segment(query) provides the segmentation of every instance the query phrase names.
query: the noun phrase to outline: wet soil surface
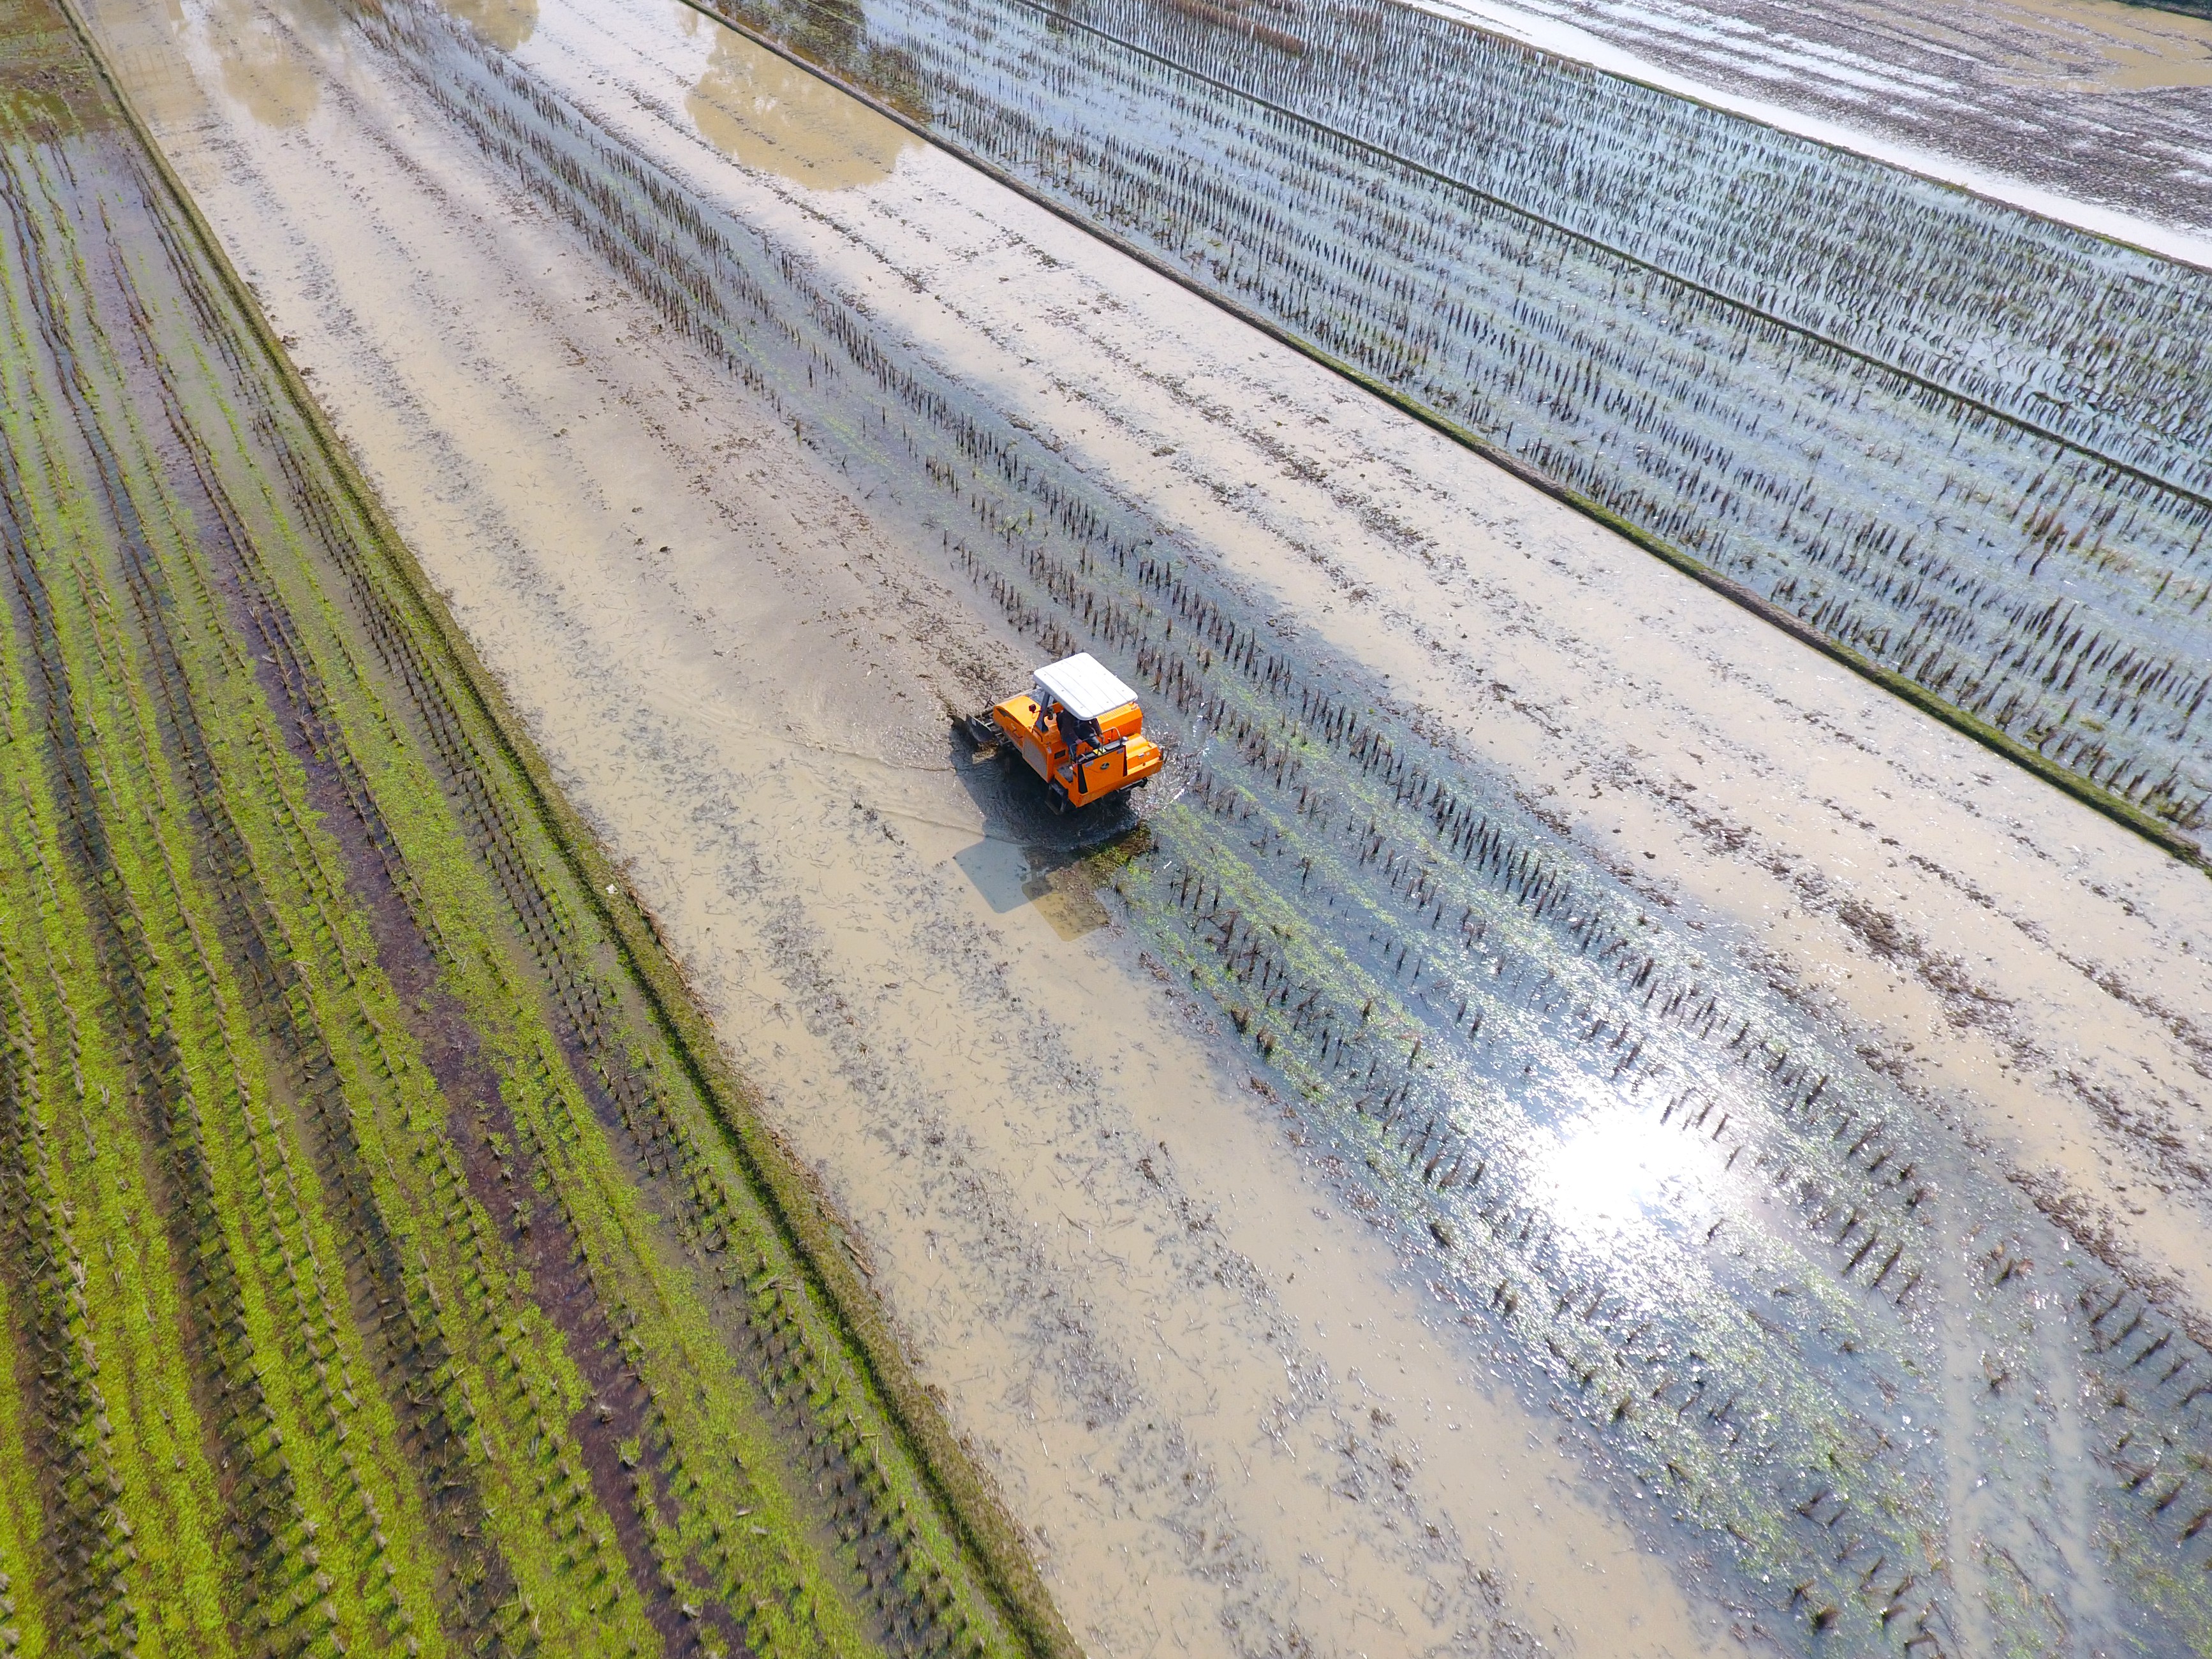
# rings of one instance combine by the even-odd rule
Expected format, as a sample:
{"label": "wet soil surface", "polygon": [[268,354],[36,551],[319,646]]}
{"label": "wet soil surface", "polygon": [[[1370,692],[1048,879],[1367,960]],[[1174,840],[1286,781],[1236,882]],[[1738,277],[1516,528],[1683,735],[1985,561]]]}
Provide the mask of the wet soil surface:
{"label": "wet soil surface", "polygon": [[[2203,1629],[2196,1339],[2209,1305],[2203,1135],[2211,910],[2203,878],[1984,757],[1502,477],[849,106],[810,105],[783,138],[775,64],[677,7],[549,6],[453,38],[427,13],[372,36],[299,9],[169,15],[112,5],[101,24],[195,188],[431,569],[693,975],[736,1059],[851,1216],[863,1266],[1044,1556],[1067,1614],[1097,1651],[1425,1650],[1531,1642],[1590,1652],[1699,1651],[1723,1635],[1779,1648],[2162,1645]],[[1043,653],[1081,647],[1143,684],[1176,761],[1127,823],[1047,820],[1011,770],[948,738],[951,716],[1014,687]],[[688,258],[756,283],[753,326],[681,281]],[[842,122],[866,164],[824,176],[821,131]],[[311,99],[233,91],[276,61]],[[611,180],[627,220],[544,160],[556,149],[585,180]],[[670,204],[691,252],[635,230]]]}

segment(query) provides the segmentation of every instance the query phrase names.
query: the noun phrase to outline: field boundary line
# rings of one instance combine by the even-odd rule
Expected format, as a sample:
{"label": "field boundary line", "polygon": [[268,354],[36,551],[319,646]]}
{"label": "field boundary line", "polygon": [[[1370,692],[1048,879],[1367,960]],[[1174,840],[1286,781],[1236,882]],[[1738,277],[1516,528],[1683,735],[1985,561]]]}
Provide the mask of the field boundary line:
{"label": "field boundary line", "polygon": [[[57,0],[161,185],[252,333],[384,558],[494,733],[502,757],[516,767],[552,842],[613,937],[678,1060],[720,1123],[769,1215],[820,1291],[825,1307],[884,1401],[891,1427],[898,1433],[1016,1633],[1039,1659],[1085,1659],[1085,1651],[1058,1612],[1024,1535],[1000,1495],[917,1376],[876,1296],[847,1258],[845,1223],[811,1170],[760,1114],[755,1097],[724,1057],[713,1028],[649,912],[565,796],[503,690],[452,617],[303,379],[127,92],[76,0]],[[615,902],[609,886],[629,896],[629,904]]]}
{"label": "field boundary line", "polygon": [[[1811,628],[1784,609],[1573,488],[1561,483],[1490,440],[1205,284],[1152,252],[1044,195],[1018,177],[775,40],[715,10],[707,0],[681,0],[682,3],[833,87],[1046,211],[1454,441],[1532,488],[1582,514],[1790,635],[2084,805],[2212,877],[2212,852],[2085,777],[2045,757],[1970,712],[1948,702],[1921,684]],[[2095,452],[2065,446],[2103,461]],[[2173,488],[2144,473],[2160,489]]]}

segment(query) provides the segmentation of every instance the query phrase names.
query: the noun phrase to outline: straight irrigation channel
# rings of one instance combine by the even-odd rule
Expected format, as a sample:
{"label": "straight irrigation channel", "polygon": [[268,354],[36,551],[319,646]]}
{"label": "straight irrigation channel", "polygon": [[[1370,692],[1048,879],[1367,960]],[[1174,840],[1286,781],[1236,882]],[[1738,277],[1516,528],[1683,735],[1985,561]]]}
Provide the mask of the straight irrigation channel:
{"label": "straight irrigation channel", "polygon": [[1,550],[7,562],[0,708],[0,1323],[10,1362],[0,1375],[0,1651],[146,1655],[623,1652],[985,1656],[1073,1651],[1008,1528],[902,1364],[805,1182],[755,1120],[648,929],[514,731],[65,12],[48,0],[13,0],[0,15]]}
{"label": "straight irrigation channel", "polygon": [[2205,1476],[2212,1358],[2185,1328],[1784,997],[1704,952],[1695,936],[1595,865],[1514,791],[1396,714],[1363,668],[1274,631],[1266,600],[1008,421],[814,276],[805,258],[707,199],[501,46],[432,4],[357,8],[358,35],[728,375],[731,395],[759,399],[904,528],[915,557],[957,580],[1047,655],[1087,648],[1144,689],[1177,757],[1175,778],[1087,862],[1154,957],[1212,1001],[1254,1064],[1306,1103],[1370,1194],[1436,1239],[1459,1310],[1517,1354],[1516,1382],[1572,1419],[1600,1480],[1663,1499],[1692,1548],[1775,1640],[1839,1651],[2039,1649],[2068,1638],[2176,1651],[2212,1635],[2212,1485]]}

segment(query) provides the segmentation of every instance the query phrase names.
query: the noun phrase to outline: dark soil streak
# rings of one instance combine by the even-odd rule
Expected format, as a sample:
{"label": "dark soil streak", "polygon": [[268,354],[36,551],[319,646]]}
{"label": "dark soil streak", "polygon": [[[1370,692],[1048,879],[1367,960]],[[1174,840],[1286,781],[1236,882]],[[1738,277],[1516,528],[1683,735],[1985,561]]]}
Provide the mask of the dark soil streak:
{"label": "dark soil streak", "polygon": [[[298,714],[293,748],[309,765],[324,822],[342,841],[354,882],[367,899],[380,964],[408,1006],[419,1049],[446,1096],[449,1129],[472,1194],[530,1271],[531,1297],[558,1328],[603,1412],[586,1407],[568,1425],[647,1613],[672,1654],[690,1650],[693,1642],[674,1591],[653,1557],[649,1534],[635,1508],[620,1447],[635,1437],[665,1510],[675,1505],[649,1427],[650,1393],[622,1360],[617,1336],[591,1275],[580,1237],[556,1214],[536,1212],[520,1226],[512,1204],[532,1190],[534,1162],[502,1179],[503,1159],[488,1138],[496,1133],[511,1150],[520,1144],[514,1121],[462,1004],[439,983],[444,945],[420,896],[402,890],[397,848],[354,768],[313,672],[290,641],[280,611],[264,601],[255,609],[255,623],[288,670],[274,689]],[[428,743],[449,798],[478,832],[493,799],[472,768],[456,764],[441,743]],[[425,670],[418,679],[388,653],[396,632],[387,629],[369,628],[402,694],[426,728],[425,698],[437,694]],[[372,587],[356,585],[356,603],[381,601]],[[325,549],[343,568],[334,538],[325,537]]]}
{"label": "dark soil streak", "polygon": [[[696,1646],[673,1585],[655,1559],[650,1534],[635,1505],[635,1480],[649,1480],[664,1519],[672,1519],[677,1507],[671,1479],[651,1427],[652,1393],[624,1361],[618,1335],[591,1272],[581,1239],[556,1204],[532,1204],[541,1162],[531,1154],[459,1000],[432,986],[415,1024],[422,1050],[448,1102],[448,1133],[460,1151],[470,1188],[507,1245],[528,1270],[530,1297],[559,1330],[592,1396],[567,1423],[649,1620],[672,1656],[690,1652]],[[384,963],[420,975],[434,968],[422,935],[410,930],[406,938],[380,942]],[[637,1443],[636,1469],[623,1463],[623,1443]]]}
{"label": "dark soil streak", "polygon": [[[102,1621],[112,1601],[99,1592],[120,1564],[105,1495],[116,1476],[101,1444],[87,1447],[100,1405],[91,1377],[92,1345],[71,1331],[66,1264],[72,1257],[48,1174],[44,1131],[37,1113],[38,1047],[11,960],[5,963],[6,1002],[0,1027],[0,1235],[7,1240],[0,1272],[7,1282],[12,1320],[11,1362],[19,1391],[44,1429],[28,1448],[50,1553],[51,1590],[62,1616],[88,1629]],[[0,441],[0,538],[14,562],[28,557],[28,537],[15,510],[20,497],[13,451]],[[19,586],[9,617],[22,639],[28,595]]]}
{"label": "dark soil streak", "polygon": [[[186,1349],[205,1359],[193,1380],[224,1504],[234,1518],[230,1531],[255,1600],[274,1604],[283,1568],[283,1544],[301,1521],[291,1474],[281,1449],[263,1457],[254,1444],[275,1424],[243,1321],[240,1270],[222,1237],[203,1136],[206,1133],[174,1031],[153,1011],[167,1001],[161,963],[106,836],[101,793],[88,762],[44,572],[27,544],[11,538],[9,544],[32,691],[48,727],[52,784],[68,822],[60,827],[62,845],[91,908],[100,969],[111,989],[110,1010],[132,1065],[132,1104],[162,1152],[161,1207],[175,1259],[188,1265],[191,1316]],[[127,558],[150,562],[153,556],[116,457],[106,444],[86,374],[68,337],[66,313],[50,287],[44,236],[17,191],[10,190],[36,320],[100,482],[117,538]],[[241,1629],[241,1646],[251,1652],[261,1645]]]}
{"label": "dark soil streak", "polygon": [[[404,1298],[404,1270],[363,1166],[328,1042],[301,983],[290,940],[253,877],[251,851],[238,830],[213,757],[200,733],[186,673],[165,628],[172,610],[166,570],[149,563],[134,572],[148,645],[156,660],[165,708],[164,739],[191,790],[201,878],[218,902],[222,938],[261,1034],[284,1059],[293,1091],[292,1115],[301,1127],[327,1194],[343,1194],[348,1245],[344,1266],[353,1315],[382,1368],[426,1377],[447,1354],[443,1337],[409,1319],[412,1354],[399,1352],[400,1335],[377,1312]],[[307,685],[307,672],[277,611],[258,552],[149,339],[136,336],[126,371],[137,402],[163,409],[170,440],[160,451],[167,486],[198,527],[198,543],[242,634],[264,646],[253,672],[272,709],[293,700],[300,716],[285,737],[313,777],[323,773],[325,820],[344,823],[329,786],[335,766],[317,764],[311,726],[327,741],[333,735],[319,703],[294,700],[294,685]],[[483,1503],[436,1391],[397,1390],[404,1421],[426,1450],[418,1482],[425,1510],[450,1522],[438,1530],[445,1608],[461,1629],[478,1625],[513,1589],[512,1576],[482,1541]],[[187,264],[170,248],[173,272],[211,325],[218,321]],[[356,872],[374,866],[359,855],[349,860]],[[119,259],[112,269],[130,297]]]}

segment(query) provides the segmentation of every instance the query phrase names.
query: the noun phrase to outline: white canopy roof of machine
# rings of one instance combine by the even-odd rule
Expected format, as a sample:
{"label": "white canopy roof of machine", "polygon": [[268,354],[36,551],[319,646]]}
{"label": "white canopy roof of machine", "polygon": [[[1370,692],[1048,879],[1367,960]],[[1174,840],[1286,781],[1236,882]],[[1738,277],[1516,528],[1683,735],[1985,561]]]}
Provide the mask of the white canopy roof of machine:
{"label": "white canopy roof of machine", "polygon": [[1136,694],[1089,653],[1079,653],[1036,670],[1035,680],[1048,698],[1060,703],[1079,720],[1095,720],[1136,701]]}

